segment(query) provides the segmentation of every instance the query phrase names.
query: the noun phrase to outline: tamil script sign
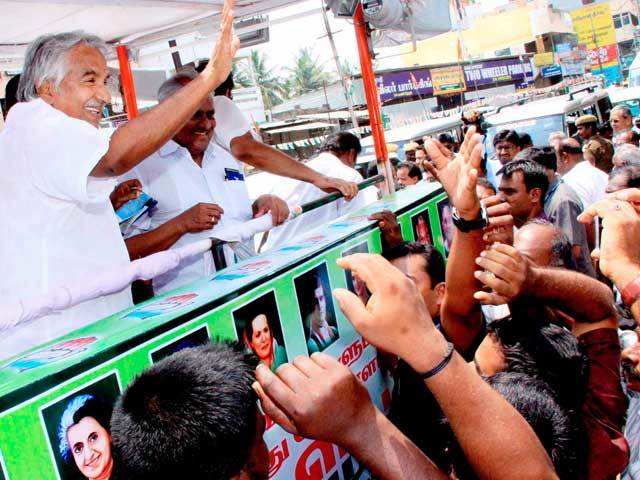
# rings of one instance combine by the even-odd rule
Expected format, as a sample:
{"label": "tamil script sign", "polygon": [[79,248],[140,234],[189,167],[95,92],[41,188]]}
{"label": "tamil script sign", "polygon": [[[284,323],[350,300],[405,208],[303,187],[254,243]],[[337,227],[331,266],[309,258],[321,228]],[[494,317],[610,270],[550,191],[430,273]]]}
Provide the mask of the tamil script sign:
{"label": "tamil script sign", "polygon": [[578,43],[586,45],[587,55],[590,61],[592,70],[602,71],[610,67],[618,66],[617,41],[609,3],[594,4],[571,11],[571,16],[574,30],[578,37]]}
{"label": "tamil script sign", "polygon": [[425,96],[433,94],[433,89],[430,71],[426,69],[417,69],[409,71],[391,72],[381,75],[376,78],[377,85],[381,100],[383,103],[390,100],[421,95]]}
{"label": "tamil script sign", "polygon": [[[516,82],[520,84],[531,82],[533,77],[532,67],[528,58],[506,58],[498,60],[493,60],[462,65],[463,78],[458,82],[459,69],[452,77],[456,82],[466,84],[466,90],[474,87],[495,84],[502,82]],[[379,74],[376,79],[381,101],[385,102],[406,97],[420,96],[430,96],[434,94],[434,84],[443,79],[438,71],[442,72],[443,68],[460,69],[458,66],[446,67],[422,68]],[[447,91],[443,88],[440,93],[451,93],[455,90]],[[439,78],[434,81],[434,71]]]}

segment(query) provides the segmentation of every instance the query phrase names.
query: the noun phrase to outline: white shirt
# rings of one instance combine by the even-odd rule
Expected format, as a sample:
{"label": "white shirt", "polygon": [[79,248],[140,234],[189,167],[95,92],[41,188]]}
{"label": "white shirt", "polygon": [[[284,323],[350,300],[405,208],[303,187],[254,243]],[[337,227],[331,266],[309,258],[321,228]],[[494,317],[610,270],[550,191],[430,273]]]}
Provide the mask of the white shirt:
{"label": "white shirt", "polygon": [[238,108],[232,100],[225,96],[214,96],[214,105],[216,121],[216,127],[214,133],[216,142],[222,147],[229,152],[232,150],[230,145],[232,140],[245,134],[250,131],[255,138],[259,139],[243,112]]}
{"label": "white shirt", "polygon": [[[90,173],[108,149],[109,141],[87,122],[72,118],[39,99],[15,105],[8,116],[6,125],[0,134],[0,160],[4,169],[0,179],[0,223],[3,233],[0,240],[0,263],[4,272],[0,279],[0,298],[24,299],[48,292],[52,288],[77,282],[93,272],[128,264],[129,259],[109,197],[116,180],[90,177]],[[5,358],[77,329],[132,305],[130,290],[126,290],[85,302],[57,314],[53,314],[13,328],[0,334],[0,357]]]}
{"label": "white shirt", "polygon": [[605,192],[608,181],[608,175],[585,160],[581,160],[573,168],[562,176],[562,180],[572,188],[579,196],[583,204],[583,209],[600,200],[605,196]]}
{"label": "white shirt", "polygon": [[[350,202],[341,199],[306,213],[297,218],[271,230],[264,249],[278,247],[314,228],[327,223],[348,213],[363,207],[377,200],[377,192],[375,187],[369,187],[362,191]],[[307,182],[274,176],[272,193],[285,200],[290,208],[304,204],[327,195],[324,191]],[[334,155],[328,152],[323,152],[306,164],[310,168],[324,175],[352,182],[360,182],[364,179],[355,169],[347,166]]]}
{"label": "white shirt", "polygon": [[[213,203],[219,205],[224,211],[218,226],[222,227],[229,222],[246,222],[252,218],[252,203],[249,198],[245,180],[226,180],[226,169],[242,174],[242,165],[227,152],[212,141],[204,154],[201,168],[193,160],[188,150],[173,141],[169,141],[157,152],[145,160],[129,173],[128,177],[140,179],[145,192],[159,202],[151,217],[145,216],[134,224],[135,228],[131,231],[130,236],[147,232],[158,227],[199,203]],[[197,256],[184,260],[178,268],[154,278],[154,292],[158,294],[187,284],[214,273],[213,256],[209,251],[201,256]],[[176,248],[202,239],[211,237],[216,228],[212,230],[184,234],[171,248]],[[226,251],[227,263],[234,261],[232,252]]]}

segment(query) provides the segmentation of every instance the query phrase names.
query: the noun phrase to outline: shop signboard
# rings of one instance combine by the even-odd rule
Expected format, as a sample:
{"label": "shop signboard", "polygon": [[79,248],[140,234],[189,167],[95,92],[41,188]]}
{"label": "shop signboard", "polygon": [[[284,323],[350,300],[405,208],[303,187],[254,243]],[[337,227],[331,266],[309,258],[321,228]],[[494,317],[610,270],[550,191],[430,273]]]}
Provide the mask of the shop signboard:
{"label": "shop signboard", "polygon": [[464,73],[462,68],[458,64],[453,66],[432,68],[431,73],[434,94],[437,95],[457,93],[466,91],[466,86]]}
{"label": "shop signboard", "polygon": [[617,42],[610,6],[608,2],[593,4],[572,11],[571,16],[574,30],[578,37],[578,43],[585,45],[592,70],[601,70],[618,65]]}
{"label": "shop signboard", "polygon": [[381,101],[384,103],[388,101],[402,98],[418,96],[429,96],[433,94],[433,89],[430,70],[426,68],[409,70],[385,73],[376,77],[376,81]]}

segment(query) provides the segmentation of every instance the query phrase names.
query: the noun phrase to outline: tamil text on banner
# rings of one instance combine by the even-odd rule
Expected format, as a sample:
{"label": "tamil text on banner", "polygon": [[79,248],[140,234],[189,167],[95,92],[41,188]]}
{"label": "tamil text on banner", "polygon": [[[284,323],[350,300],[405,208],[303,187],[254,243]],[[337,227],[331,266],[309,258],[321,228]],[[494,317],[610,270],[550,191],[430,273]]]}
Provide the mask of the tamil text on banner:
{"label": "tamil text on banner", "polygon": [[[590,5],[571,11],[571,16],[574,30],[578,37],[578,43],[586,45],[587,52],[593,69],[601,69],[617,65],[618,61],[617,59],[616,36],[610,7],[608,2]],[[607,53],[605,55],[603,49],[606,49]],[[604,56],[605,61],[602,60]]]}
{"label": "tamil text on banner", "polygon": [[466,91],[465,75],[461,66],[455,65],[456,66],[441,67],[431,69],[431,78],[433,86],[434,95],[438,95],[462,92]]}
{"label": "tamil text on banner", "polygon": [[377,77],[376,80],[380,98],[383,103],[394,99],[423,95],[425,96],[433,94],[433,89],[430,71],[426,68],[409,70],[386,73]]}

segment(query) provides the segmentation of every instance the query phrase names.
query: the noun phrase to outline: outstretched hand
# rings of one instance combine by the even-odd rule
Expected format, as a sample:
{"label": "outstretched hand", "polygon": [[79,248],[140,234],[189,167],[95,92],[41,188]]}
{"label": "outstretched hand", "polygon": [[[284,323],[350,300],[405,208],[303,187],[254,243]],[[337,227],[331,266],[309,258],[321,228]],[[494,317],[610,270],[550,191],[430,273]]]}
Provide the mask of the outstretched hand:
{"label": "outstretched hand", "polygon": [[265,413],[286,430],[294,434],[330,442],[346,447],[358,440],[357,431],[375,416],[375,408],[366,389],[347,367],[328,355],[321,353],[314,353],[311,357],[297,356],[291,364],[285,364],[278,368],[275,374],[262,364],[256,370],[256,382],[253,387],[260,399]]}
{"label": "outstretched hand", "polygon": [[451,153],[439,141],[429,138],[425,139],[425,148],[432,162],[426,164],[427,170],[443,185],[451,203],[455,207],[462,218],[472,220],[477,218],[480,210],[480,203],[476,191],[476,185],[482,158],[482,136],[475,133],[475,127],[471,127],[467,132],[458,154],[451,158]]}
{"label": "outstretched hand", "polygon": [[341,309],[358,332],[371,343],[384,351],[398,355],[419,372],[431,369],[441,360],[446,348],[446,341],[438,332],[434,325],[421,295],[412,281],[380,255],[366,254],[354,254],[337,260],[338,265],[364,281],[371,294],[366,306],[358,296],[348,290],[338,289],[333,291]]}
{"label": "outstretched hand", "polygon": [[640,268],[640,251],[637,246],[638,238],[640,238],[640,217],[638,205],[640,201],[640,189],[628,189],[609,196],[589,206],[577,219],[583,223],[590,224],[596,216],[601,218],[603,228],[600,242],[599,263],[601,272],[615,283],[618,288],[622,289],[637,276]]}

